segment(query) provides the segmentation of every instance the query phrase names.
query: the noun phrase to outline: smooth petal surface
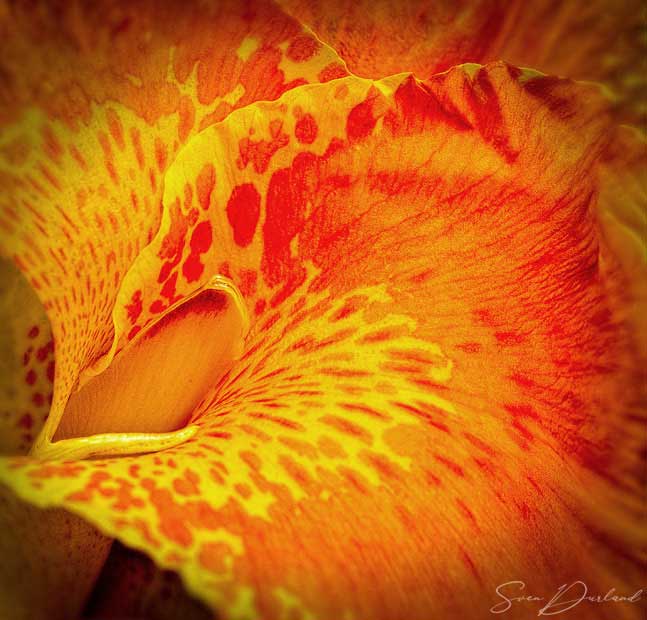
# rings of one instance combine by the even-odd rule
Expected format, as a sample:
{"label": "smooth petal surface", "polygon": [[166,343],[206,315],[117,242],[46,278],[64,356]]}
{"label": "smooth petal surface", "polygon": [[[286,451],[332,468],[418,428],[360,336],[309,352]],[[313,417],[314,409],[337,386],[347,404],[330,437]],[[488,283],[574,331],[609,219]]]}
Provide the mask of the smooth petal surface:
{"label": "smooth petal surface", "polygon": [[[614,588],[631,596],[640,586],[644,539],[641,524],[641,354],[628,308],[635,303],[632,273],[601,232],[599,208],[616,209],[603,183],[617,178],[605,100],[596,89],[498,65],[460,67],[421,83],[406,74],[377,82],[353,78],[292,90],[276,102],[251,105],[192,138],[165,173],[163,202],[165,209],[159,234],[137,260],[120,294],[138,302],[141,313],[114,315],[133,329],[145,327],[169,295],[182,297],[217,273],[231,278],[242,291],[254,320],[243,357],[203,400],[192,419],[201,429],[188,443],[156,455],[74,462],[3,459],[0,479],[35,505],[65,507],[181,574],[189,589],[226,618],[372,618],[489,617],[498,583],[524,578],[529,592],[550,597],[562,583],[583,579],[596,594]],[[571,618],[639,618],[640,606],[629,604],[574,609]],[[507,617],[528,618],[528,607],[517,606]]]}
{"label": "smooth petal surface", "polygon": [[[57,372],[50,421],[44,435],[50,440],[65,404],[82,371],[108,352],[120,334],[115,332],[112,315],[117,293],[131,264],[160,227],[163,175],[178,149],[196,132],[226,117],[231,110],[257,100],[271,100],[297,85],[326,80],[346,73],[338,57],[271,2],[218,2],[214,3],[100,2],[56,2],[12,3],[0,12],[0,73],[2,81],[0,156],[0,237],[3,255],[12,259],[36,291],[49,317],[56,346]],[[13,430],[28,410],[33,424],[40,415],[29,400],[13,404],[9,425]],[[18,360],[35,344],[27,340]]]}
{"label": "smooth petal surface", "polygon": [[645,62],[647,43],[645,36],[645,6],[640,0],[617,2],[613,0],[534,1],[468,0],[431,2],[427,0],[279,0],[282,6],[300,20],[311,27],[321,39],[333,46],[346,61],[351,71],[360,76],[378,78],[408,70],[423,79],[459,63],[504,60],[516,65],[531,67],[547,73],[577,79],[601,81],[613,88],[618,97],[616,114],[622,119],[643,127],[647,119],[647,83]]}

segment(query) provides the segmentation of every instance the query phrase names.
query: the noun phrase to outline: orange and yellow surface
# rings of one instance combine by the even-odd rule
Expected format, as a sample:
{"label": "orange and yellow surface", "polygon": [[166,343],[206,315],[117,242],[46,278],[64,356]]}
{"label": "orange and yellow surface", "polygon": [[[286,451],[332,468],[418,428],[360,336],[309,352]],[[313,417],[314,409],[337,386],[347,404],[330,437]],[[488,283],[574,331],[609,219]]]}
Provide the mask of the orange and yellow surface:
{"label": "orange and yellow surface", "polygon": [[[430,620],[490,618],[500,584],[520,579],[529,593],[549,599],[562,584],[585,582],[590,593],[630,595],[645,586],[646,232],[647,186],[645,11],[640,2],[326,1],[0,2],[0,346],[0,619],[79,620],[114,539],[179,575],[187,592],[218,618],[240,620]],[[583,602],[562,614],[570,620],[638,620],[645,612],[644,601]],[[538,604],[519,600],[501,618],[536,618]],[[119,616],[123,582],[116,583],[102,618]]]}

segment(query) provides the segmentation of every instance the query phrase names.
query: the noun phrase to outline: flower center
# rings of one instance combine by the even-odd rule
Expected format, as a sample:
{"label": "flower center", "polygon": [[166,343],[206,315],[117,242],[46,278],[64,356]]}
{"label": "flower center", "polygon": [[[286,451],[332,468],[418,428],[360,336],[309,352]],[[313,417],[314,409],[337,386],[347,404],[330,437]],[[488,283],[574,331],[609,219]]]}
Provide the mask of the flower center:
{"label": "flower center", "polygon": [[80,450],[85,456],[152,451],[169,447],[169,440],[175,445],[189,436],[184,431],[200,403],[241,354],[247,325],[247,314],[240,294],[231,282],[219,276],[212,283],[176,305],[135,337],[111,362],[105,370],[82,385],[69,399],[54,435],[54,441],[45,448],[49,456],[79,456]]}

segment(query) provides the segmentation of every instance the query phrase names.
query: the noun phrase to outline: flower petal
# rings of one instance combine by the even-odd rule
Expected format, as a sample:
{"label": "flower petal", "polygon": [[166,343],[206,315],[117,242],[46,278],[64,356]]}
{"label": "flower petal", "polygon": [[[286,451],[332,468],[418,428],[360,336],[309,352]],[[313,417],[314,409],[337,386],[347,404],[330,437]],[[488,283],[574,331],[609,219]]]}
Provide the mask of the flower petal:
{"label": "flower petal", "polygon": [[280,0],[281,5],[336,49],[354,73],[364,77],[377,78],[408,70],[422,79],[463,62],[487,62],[501,59],[516,65],[533,67],[546,73],[579,79],[601,81],[612,87],[618,94],[618,114],[624,120],[643,126],[647,117],[647,85],[643,60],[647,52],[644,34],[644,6],[640,0],[618,2],[611,0],[534,1],[466,0],[459,2],[431,2],[423,0]]}
{"label": "flower petal", "polygon": [[54,359],[54,345],[47,316],[34,291],[24,277],[11,261],[0,258],[0,323],[4,327],[0,333],[0,454],[26,454],[43,425],[51,403],[55,370]]}
{"label": "flower petal", "polygon": [[0,589],[0,617],[10,620],[67,620],[78,617],[106,558],[112,541],[101,534],[90,524],[64,510],[56,509],[41,510],[21,501],[4,485],[0,485]]}
{"label": "flower petal", "polygon": [[628,127],[621,127],[618,131],[616,139],[611,143],[600,171],[601,183],[599,217],[606,244],[612,253],[617,256],[625,276],[627,290],[623,294],[629,295],[633,302],[627,306],[631,313],[630,319],[636,327],[641,353],[647,354],[647,334],[642,323],[647,301],[647,282],[643,276],[647,262],[647,253],[645,241],[647,237],[647,212],[645,208],[647,201],[647,137],[636,130]]}
{"label": "flower petal", "polygon": [[[14,3],[0,15],[0,71],[3,81],[3,99],[0,114],[0,235],[4,255],[12,259],[35,289],[48,314],[57,348],[57,373],[51,414],[44,435],[51,440],[64,406],[81,373],[109,351],[116,337],[112,317],[117,293],[132,262],[159,228],[164,173],[179,148],[195,133],[226,116],[232,110],[258,100],[272,100],[299,84],[345,75],[345,69],[333,51],[323,45],[272,3],[231,0],[210,7],[198,2],[174,4],[114,2]],[[20,403],[12,413],[12,429],[22,418],[29,403]]]}
{"label": "flower petal", "polygon": [[115,543],[83,613],[83,620],[99,620],[129,618],[142,618],[152,620],[214,620],[213,613],[205,606],[187,594],[177,573],[161,570],[144,554]]}
{"label": "flower petal", "polygon": [[[488,67],[460,66],[423,84],[406,75],[375,82],[353,78],[295,89],[276,102],[251,105],[191,139],[165,175],[163,223],[158,236],[135,263],[145,325],[155,302],[164,302],[164,279],[174,277],[175,295],[183,296],[217,271],[231,278],[245,294],[254,321],[244,355],[195,412],[196,436],[183,445],[156,455],[79,462],[45,463],[30,459],[2,460],[0,479],[33,504],[63,506],[182,575],[189,589],[227,618],[339,617],[420,619],[488,615],[499,583],[523,578],[530,592],[549,597],[562,583],[582,578],[593,591],[634,593],[641,579],[639,382],[640,361],[621,288],[622,267],[600,233],[596,211],[605,176],[597,174],[610,140],[606,104],[596,89],[496,64]],[[211,165],[217,180],[203,209],[198,189]],[[205,247],[190,242],[207,222],[213,242]],[[621,607],[627,618],[637,618],[640,610],[628,602]],[[617,608],[599,607],[599,618],[617,618]],[[590,608],[580,607],[571,617],[590,618]],[[168,239],[178,242],[169,268]]]}

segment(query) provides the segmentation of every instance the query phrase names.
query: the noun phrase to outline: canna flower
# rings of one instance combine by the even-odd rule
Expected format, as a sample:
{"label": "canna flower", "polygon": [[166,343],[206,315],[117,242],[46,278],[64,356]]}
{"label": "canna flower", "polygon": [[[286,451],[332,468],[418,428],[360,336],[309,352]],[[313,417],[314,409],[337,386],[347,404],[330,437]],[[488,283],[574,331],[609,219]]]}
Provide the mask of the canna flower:
{"label": "canna flower", "polygon": [[[632,45],[605,45],[624,12],[583,33],[580,13],[563,8],[554,20],[548,3],[529,13],[477,2],[455,9],[381,3],[372,11],[314,2],[232,2],[217,3],[14,3],[2,14],[0,171],[4,340],[0,475],[2,506],[0,613],[9,618],[79,618],[115,539],[179,575],[187,592],[215,616],[236,619],[413,619],[490,617],[501,584],[523,580],[527,594],[549,599],[565,583],[584,583],[592,595],[638,593],[644,566],[644,413],[645,137],[620,122],[640,119],[643,93],[626,67],[635,59]],[[642,609],[637,600],[573,605],[570,618],[638,618]],[[537,614],[536,601],[519,601],[504,612],[509,619]],[[105,609],[119,610],[122,581],[104,587]],[[604,87],[523,68],[606,82]],[[523,45],[530,28],[552,36]],[[561,51],[553,40],[573,31],[574,39]],[[115,575],[128,570],[130,560],[117,557]],[[583,56],[600,45],[609,56]]]}

